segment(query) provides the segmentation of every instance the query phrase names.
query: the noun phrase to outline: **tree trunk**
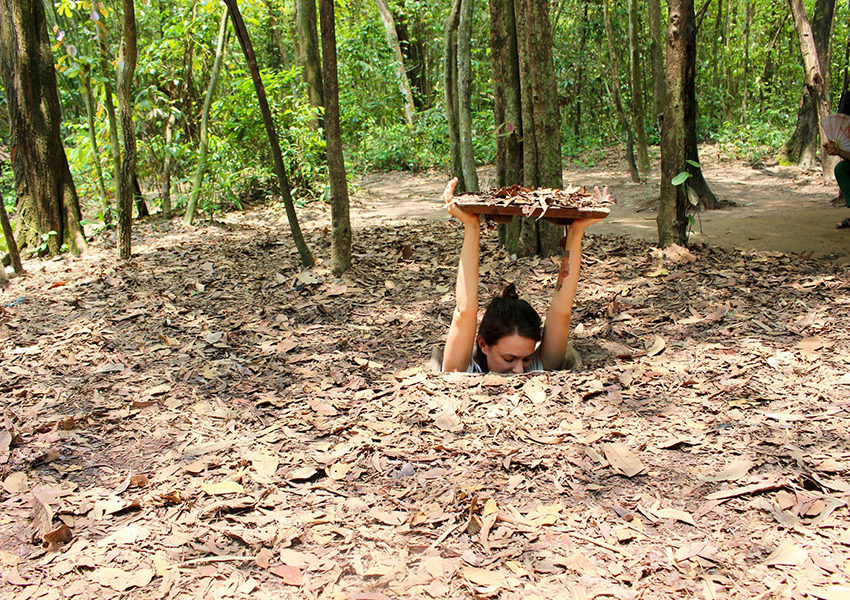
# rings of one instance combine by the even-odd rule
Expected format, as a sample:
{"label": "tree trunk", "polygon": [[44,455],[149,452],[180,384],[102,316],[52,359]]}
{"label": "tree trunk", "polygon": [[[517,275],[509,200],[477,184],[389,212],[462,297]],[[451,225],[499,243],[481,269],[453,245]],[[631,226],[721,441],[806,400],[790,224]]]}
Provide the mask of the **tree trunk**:
{"label": "tree trunk", "polygon": [[663,248],[676,243],[683,245],[687,242],[687,213],[688,199],[683,185],[673,185],[672,181],[675,176],[686,170],[685,119],[687,97],[686,88],[690,69],[688,63],[695,54],[695,20],[693,0],[670,0],[669,7],[666,58],[666,108],[662,124],[661,161],[661,182],[660,199],[657,221],[659,244]]}
{"label": "tree trunk", "polygon": [[457,59],[457,41],[460,12],[462,0],[453,0],[452,8],[445,24],[444,47],[444,92],[445,108],[448,127],[451,159],[451,175],[458,178],[456,194],[467,190],[462,167],[461,158],[459,130],[459,105],[457,91],[458,86]]}
{"label": "tree trunk", "polygon": [[385,31],[388,44],[395,55],[396,61],[395,66],[398,89],[404,100],[405,120],[409,126],[413,126],[414,108],[414,102],[410,84],[404,64],[404,57],[400,47],[399,40],[393,16],[385,0],[375,0]]}
{"label": "tree trunk", "polygon": [[132,177],[133,193],[133,197],[137,212],[137,217],[140,219],[145,218],[150,216],[150,213],[143,195],[138,178],[137,173],[134,172]]}
{"label": "tree trunk", "polygon": [[637,0],[629,0],[628,4],[629,12],[629,51],[630,61],[632,121],[634,126],[638,165],[641,173],[648,173],[650,168],[645,127],[645,116],[643,96],[643,78],[641,69],[638,4]]}
{"label": "tree trunk", "polygon": [[208,129],[209,115],[223,55],[227,40],[227,22],[228,10],[226,5],[221,17],[217,40],[215,57],[203,108],[200,129],[200,144],[198,156],[198,161],[189,199],[186,210],[184,220],[187,225],[192,225],[198,199],[205,174],[208,149]]}
{"label": "tree trunk", "polygon": [[619,68],[615,43],[615,35],[609,8],[610,0],[603,0],[603,16],[610,66],[609,74],[612,81],[612,94],[616,111],[622,127],[626,134],[627,140],[626,157],[630,172],[632,182],[640,182],[640,178],[632,150],[633,142],[632,128],[624,109],[621,97],[619,81]]}
{"label": "tree trunk", "polygon": [[[807,77],[798,107],[797,120],[794,132],[780,152],[780,161],[785,164],[797,164],[806,168],[811,168],[817,163],[819,131],[819,120],[816,107],[812,102],[813,97],[809,89]],[[829,65],[829,49],[833,20],[835,0],[817,0],[814,15],[810,27],[815,48],[814,55],[819,65],[824,93],[828,95]],[[832,173],[831,159],[824,160],[824,168]],[[798,18],[792,7],[792,15],[797,26]],[[808,73],[808,68],[804,54],[804,65]],[[803,8],[803,16],[808,20]],[[823,97],[828,103],[828,96]]]}
{"label": "tree trunk", "polygon": [[[316,6],[316,0],[295,0],[296,25],[298,41],[299,65],[303,71],[303,75],[308,87],[309,100],[312,106],[317,107],[324,106],[322,87],[321,61],[319,55],[317,31]],[[321,117],[317,125],[321,127]]]}
{"label": "tree trunk", "polygon": [[101,198],[101,203],[104,223],[108,225],[111,221],[110,208],[110,203],[104,180],[100,162],[100,158],[94,119],[94,102],[88,65],[81,70],[81,77],[83,85],[84,97],[90,143],[92,150],[92,159],[95,171],[96,179]]}
{"label": "tree trunk", "polygon": [[743,83],[744,87],[742,97],[742,107],[741,124],[745,123],[747,118],[749,94],[750,48],[750,36],[754,10],[754,3],[750,0],[746,0],[746,9],[744,44],[744,62]]}
{"label": "tree trunk", "polygon": [[3,82],[7,97],[11,142],[11,161],[16,174],[16,190],[27,195],[18,197],[20,213],[27,215],[27,223],[19,232],[30,230],[34,234],[23,238],[22,245],[38,246],[45,235],[49,254],[59,253],[64,241],[73,252],[82,252],[86,245],[82,230],[79,201],[69,168],[60,132],[61,114],[53,58],[43,4],[36,1],[14,0],[0,0],[0,46]]}
{"label": "tree trunk", "polygon": [[275,17],[275,10],[272,5],[270,0],[265,0],[265,4],[269,21],[269,25],[280,55],[281,63],[283,70],[289,70],[290,67],[288,54]]}
{"label": "tree trunk", "polygon": [[113,99],[112,79],[114,75],[110,65],[109,53],[104,33],[98,27],[98,42],[104,90],[104,104],[107,114],[109,128],[110,148],[110,153],[112,161],[112,175],[117,198],[119,193],[121,173],[121,157],[117,121]]}
{"label": "tree trunk", "polygon": [[649,25],[650,33],[650,56],[652,72],[653,92],[653,122],[658,123],[659,117],[663,115],[665,102],[664,45],[661,30],[661,19],[660,0],[648,0]]}
{"label": "tree trunk", "polygon": [[[11,264],[15,272],[19,274],[24,272],[20,255],[13,231],[4,202],[0,198],[0,224],[9,253]],[[0,269],[4,278],[6,274],[4,265],[0,262]],[[1,168],[3,163],[0,163]]]}
{"label": "tree trunk", "polygon": [[[523,155],[523,184],[529,187],[562,188],[562,173],[560,135],[560,117],[552,51],[552,41],[549,23],[548,3],[534,0],[514,0],[521,91]],[[526,256],[536,254],[547,256],[559,254],[563,229],[546,221],[515,218],[507,227],[505,238],[506,247],[510,253]]]}
{"label": "tree trunk", "polygon": [[497,183],[498,187],[522,183],[522,122],[516,28],[513,0],[490,0],[491,32],[491,48],[494,91],[494,120],[497,139]]}
{"label": "tree trunk", "polygon": [[277,135],[252,45],[236,0],[224,0],[229,10],[234,29],[243,51],[253,81],[270,145],[281,193],[294,243],[299,253],[303,267],[313,267],[314,261],[301,232],[296,213]]}
{"label": "tree trunk", "polygon": [[327,145],[327,156],[331,195],[331,219],[332,225],[331,270],[338,277],[350,268],[352,235],[349,214],[349,201],[339,119],[340,115],[338,86],[336,42],[333,0],[319,0],[319,5],[322,45],[323,96],[325,103],[324,128]]}
{"label": "tree trunk", "polygon": [[458,110],[458,126],[461,166],[463,172],[466,191],[474,192],[479,190],[479,186],[474,153],[472,127],[471,92],[471,42],[473,7],[474,0],[461,0],[457,41],[457,88]]}
{"label": "tree trunk", "polygon": [[165,130],[165,145],[163,163],[160,199],[161,211],[163,219],[171,219],[171,209],[172,211],[170,190],[171,186],[171,175],[173,163],[173,152],[171,147],[173,140],[173,130],[176,119],[176,115],[175,111],[170,109],[170,113]]}
{"label": "tree trunk", "polygon": [[[807,92],[816,117],[815,124],[816,134],[820,135],[820,139],[827,140],[821,124],[829,113],[829,103],[826,95],[824,75],[821,69],[815,37],[804,6],[801,0],[788,0],[795,23],[805,70],[805,88]],[[823,178],[825,183],[831,182],[833,177],[834,158],[824,154],[822,161],[823,167]],[[834,0],[822,0],[827,3],[834,5]],[[831,29],[831,25],[826,29]]]}
{"label": "tree trunk", "polygon": [[118,227],[117,232],[119,257],[127,261],[131,256],[132,210],[134,191],[133,179],[135,175],[136,149],[135,129],[133,119],[132,83],[137,60],[136,28],[134,4],[133,0],[124,0],[124,36],[118,60],[118,100],[123,142],[123,151],[118,198]]}

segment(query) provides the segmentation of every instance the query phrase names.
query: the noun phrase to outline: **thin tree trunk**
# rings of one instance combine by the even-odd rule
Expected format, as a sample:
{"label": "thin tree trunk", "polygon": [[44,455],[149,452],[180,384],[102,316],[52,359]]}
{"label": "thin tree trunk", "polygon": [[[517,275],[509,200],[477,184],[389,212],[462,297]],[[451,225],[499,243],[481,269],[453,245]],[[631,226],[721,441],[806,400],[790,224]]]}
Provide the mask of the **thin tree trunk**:
{"label": "thin tree trunk", "polygon": [[171,147],[173,140],[173,130],[176,119],[175,111],[171,110],[166,124],[165,133],[165,144],[162,175],[160,199],[162,217],[165,219],[170,219],[172,210],[170,188],[171,190],[171,175],[173,163],[173,152]]}
{"label": "thin tree trunk", "polygon": [[479,190],[479,186],[473,144],[471,97],[471,42],[473,7],[474,0],[461,0],[457,41],[457,88],[458,110],[458,127],[461,163],[466,191],[474,192]]}
{"label": "thin tree trunk", "polygon": [[224,0],[229,10],[234,29],[243,51],[253,81],[270,145],[281,193],[294,243],[299,253],[303,267],[311,267],[315,263],[304,239],[298,222],[290,187],[282,157],[280,146],[257,63],[255,54],[246,28],[237,4],[236,0]]}
{"label": "thin tree trunk", "polygon": [[[808,19],[802,0],[788,0],[794,20],[799,41],[805,70],[805,87],[812,105],[816,110],[816,127],[821,140],[828,139],[822,127],[823,121],[829,113],[829,105],[824,86],[824,78],[821,70],[818,52],[811,25]],[[825,183],[830,183],[833,179],[834,158],[824,154],[823,161],[823,178]]]}
{"label": "thin tree trunk", "polygon": [[349,198],[341,137],[336,42],[333,0],[319,0],[319,5],[322,45],[323,96],[325,103],[324,129],[327,145],[327,156],[331,195],[331,214],[332,232],[331,255],[331,270],[336,276],[340,276],[351,267],[351,252],[352,234],[349,215]]}
{"label": "thin tree trunk", "polygon": [[661,161],[661,184],[659,208],[657,218],[659,245],[664,248],[675,243],[683,245],[687,242],[687,194],[681,185],[672,185],[673,177],[686,170],[685,127],[686,80],[688,76],[688,57],[692,50],[687,47],[695,42],[695,29],[693,0],[669,0],[669,11],[666,56],[666,108],[662,124]]}
{"label": "thin tree trunk", "polygon": [[[0,224],[2,228],[3,235],[6,242],[12,267],[16,273],[20,274],[24,272],[18,246],[15,239],[13,231],[4,202],[0,198]],[[4,278],[6,275],[5,266],[0,262],[0,269]],[[0,163],[1,168],[3,163]]]}
{"label": "thin tree trunk", "polygon": [[118,239],[119,257],[124,260],[131,258],[132,209],[134,191],[133,180],[135,174],[136,148],[135,129],[133,119],[132,83],[137,60],[136,28],[134,4],[133,0],[124,0],[124,36],[118,62],[118,101],[121,120],[123,143],[123,155],[121,163],[121,173],[118,198]]}
{"label": "thin tree trunk", "polygon": [[615,108],[622,127],[627,137],[627,150],[626,157],[632,181],[639,182],[640,178],[637,167],[634,162],[634,156],[630,151],[633,147],[632,129],[622,103],[619,81],[619,66],[615,47],[614,30],[609,8],[610,0],[603,0],[603,16],[610,66],[609,72],[611,80],[611,85]]}
{"label": "thin tree trunk", "polygon": [[657,123],[660,117],[664,112],[665,79],[664,70],[664,43],[662,38],[660,0],[648,0],[648,5],[650,36],[650,53],[653,87],[653,122]]}
{"label": "thin tree trunk", "polygon": [[754,10],[754,3],[750,0],[746,0],[746,15],[745,28],[744,51],[744,64],[743,81],[744,87],[742,97],[742,110],[741,123],[745,123],[747,119],[749,93],[750,47],[750,36]]}
{"label": "thin tree trunk", "polygon": [[457,61],[457,38],[461,4],[462,0],[453,0],[452,8],[445,24],[444,47],[444,93],[445,107],[449,136],[451,160],[451,175],[458,177],[456,192],[462,192],[467,190],[462,167],[460,145],[458,117],[459,119],[459,108],[457,90],[458,86]]}
{"label": "thin tree trunk", "polygon": [[413,126],[414,110],[414,102],[410,84],[404,64],[404,57],[400,47],[398,35],[392,14],[385,0],[375,0],[385,30],[387,41],[396,58],[395,68],[398,88],[404,100],[405,120],[409,126]]}
{"label": "thin tree trunk", "polygon": [[203,108],[200,129],[200,143],[198,157],[198,161],[189,199],[186,210],[184,220],[187,225],[192,225],[197,203],[205,174],[208,151],[208,131],[209,115],[223,55],[227,39],[227,23],[228,9],[225,5],[220,21],[215,57]]}
{"label": "thin tree trunk", "polygon": [[133,196],[137,212],[137,217],[140,219],[151,216],[143,195],[138,178],[137,174],[135,171],[132,176]]}
{"label": "thin tree trunk", "polygon": [[643,79],[641,69],[638,4],[637,0],[629,0],[628,4],[629,12],[629,50],[630,60],[632,121],[634,126],[638,165],[641,172],[645,173],[649,172],[650,168],[645,127],[645,118],[643,94]]}
{"label": "thin tree trunk", "polygon": [[109,199],[104,180],[101,164],[94,119],[94,101],[91,86],[91,82],[88,67],[85,67],[81,73],[86,111],[89,136],[93,156],[92,158],[98,187],[101,197],[101,203],[104,223],[108,225],[111,220]]}
{"label": "thin tree trunk", "polygon": [[[319,55],[319,50],[317,34],[316,5],[316,0],[295,0],[296,26],[298,39],[299,63],[303,71],[303,75],[308,87],[309,100],[312,106],[317,107],[324,106],[322,87],[321,61]],[[321,126],[321,117],[317,125]]]}
{"label": "thin tree trunk", "polygon": [[110,65],[109,53],[104,33],[98,30],[98,41],[104,90],[104,106],[106,110],[109,128],[110,148],[110,153],[112,161],[112,175],[117,198],[119,194],[121,172],[121,159],[117,120],[113,98],[113,92],[112,79],[115,74]]}

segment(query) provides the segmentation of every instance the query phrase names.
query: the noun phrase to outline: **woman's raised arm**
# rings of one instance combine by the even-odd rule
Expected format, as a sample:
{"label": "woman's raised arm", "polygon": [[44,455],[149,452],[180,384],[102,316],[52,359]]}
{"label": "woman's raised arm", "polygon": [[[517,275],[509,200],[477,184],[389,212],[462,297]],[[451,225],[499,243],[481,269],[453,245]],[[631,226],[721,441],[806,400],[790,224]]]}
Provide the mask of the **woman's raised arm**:
{"label": "woman's raised arm", "polygon": [[458,178],[454,178],[447,185],[443,197],[449,213],[464,224],[464,235],[457,275],[455,295],[456,303],[443,354],[443,368],[445,372],[467,370],[473,354],[477,324],[479,272],[479,254],[480,220],[478,215],[465,212],[452,202],[453,194]]}
{"label": "woman's raised arm", "polygon": [[569,332],[572,308],[580,272],[582,239],[586,227],[601,220],[599,219],[580,219],[573,222],[568,229],[565,250],[559,273],[558,282],[545,323],[541,348],[541,362],[545,370],[556,370],[562,368],[569,338]]}

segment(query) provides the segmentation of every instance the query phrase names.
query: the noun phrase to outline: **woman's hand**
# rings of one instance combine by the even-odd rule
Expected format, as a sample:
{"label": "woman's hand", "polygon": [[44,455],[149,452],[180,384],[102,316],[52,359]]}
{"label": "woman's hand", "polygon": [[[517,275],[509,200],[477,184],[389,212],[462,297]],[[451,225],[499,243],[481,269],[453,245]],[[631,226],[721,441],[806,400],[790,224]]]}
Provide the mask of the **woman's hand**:
{"label": "woman's hand", "polygon": [[828,143],[823,144],[823,148],[825,152],[829,155],[839,155],[841,150],[836,141],[830,140],[826,142]]}
{"label": "woman's hand", "polygon": [[583,232],[588,226],[595,224],[604,220],[603,218],[582,218],[574,220],[569,226],[569,230],[579,231]]}
{"label": "woman's hand", "polygon": [[465,226],[480,227],[480,217],[476,214],[466,212],[460,208],[454,200],[454,191],[459,179],[455,177],[448,182],[443,194],[443,200],[447,210],[450,214],[462,222]]}

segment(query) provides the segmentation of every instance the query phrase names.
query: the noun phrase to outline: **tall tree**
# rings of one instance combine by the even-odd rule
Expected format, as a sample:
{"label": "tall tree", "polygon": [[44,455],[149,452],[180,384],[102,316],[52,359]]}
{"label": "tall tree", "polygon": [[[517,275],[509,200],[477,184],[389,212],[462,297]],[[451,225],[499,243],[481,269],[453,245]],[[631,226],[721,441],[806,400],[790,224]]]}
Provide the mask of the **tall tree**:
{"label": "tall tree", "polygon": [[467,190],[467,182],[465,182],[461,158],[461,152],[459,126],[458,71],[458,45],[457,40],[462,0],[453,0],[451,9],[445,23],[444,44],[444,101],[449,134],[451,174],[458,178],[456,192],[462,192]]}
{"label": "tall tree", "polygon": [[123,152],[121,163],[121,174],[118,190],[118,225],[117,232],[119,257],[126,260],[131,257],[132,210],[134,194],[134,181],[136,166],[136,137],[133,116],[133,107],[132,84],[137,61],[137,38],[134,0],[124,0],[124,35],[118,61],[118,83],[117,88],[119,109],[122,130]]}
{"label": "tall tree", "polygon": [[[515,36],[517,40],[520,80],[520,93],[522,113],[523,184],[529,187],[545,187],[560,188],[562,184],[562,174],[560,132],[560,117],[557,88],[555,77],[548,3],[535,0],[515,0],[514,7],[516,22]],[[516,218],[506,227],[505,244],[509,252],[525,256],[537,254],[548,256],[556,254],[561,250],[559,244],[563,233],[562,229],[544,220],[539,221],[521,218]]]}
{"label": "tall tree", "polygon": [[110,208],[110,203],[104,180],[100,159],[100,154],[95,125],[95,105],[91,82],[90,70],[89,66],[86,62],[81,69],[80,75],[83,87],[89,136],[92,152],[92,160],[95,170],[95,174],[99,192],[101,197],[101,204],[104,223],[109,224],[111,221]]}
{"label": "tall tree", "polygon": [[327,145],[327,156],[331,195],[331,219],[332,225],[331,268],[333,273],[339,276],[351,267],[351,249],[352,235],[349,214],[349,200],[340,127],[340,118],[335,23],[334,16],[334,0],[319,0],[320,21],[322,38],[323,78],[323,95],[325,103],[324,128]]}
{"label": "tall tree", "polygon": [[695,60],[695,48],[696,30],[693,0],[670,0],[669,6],[666,56],[666,108],[662,123],[661,156],[661,182],[660,199],[657,221],[659,244],[663,247],[676,243],[683,245],[687,242],[687,218],[688,196],[683,185],[673,185],[674,178],[687,169],[686,137],[685,128],[688,78],[693,76],[691,65]]}
{"label": "tall tree", "polygon": [[[809,89],[808,78],[803,88],[798,109],[795,130],[780,152],[780,161],[788,163],[797,164],[809,168],[816,164],[819,147],[819,123],[817,107],[811,102],[813,97]],[[828,100],[829,86],[829,49],[833,24],[835,0],[817,0],[810,26],[815,52],[811,58],[817,61],[823,84],[823,88]],[[810,67],[807,63],[806,50],[801,42],[804,66],[807,71]],[[792,8],[792,14],[799,33],[798,16]],[[804,8],[800,16],[808,21]]]}
{"label": "tall tree", "polygon": [[400,46],[399,39],[394,19],[386,0],[375,0],[385,31],[388,44],[395,57],[395,61],[394,68],[396,72],[397,85],[404,100],[405,120],[409,126],[413,126],[414,110],[414,102],[409,79],[404,64],[404,57]]}
{"label": "tall tree", "polygon": [[[297,47],[298,57],[298,63],[302,70],[304,78],[307,84],[310,103],[315,107],[324,106],[322,87],[323,88],[317,31],[316,0],[295,0],[296,29],[298,41]],[[321,125],[321,118],[318,123]]]}
{"label": "tall tree", "polygon": [[639,182],[640,178],[635,160],[634,147],[634,139],[632,131],[632,126],[625,111],[622,101],[619,80],[619,70],[614,29],[609,7],[611,0],[603,0],[603,17],[607,43],[612,94],[616,111],[627,139],[626,148],[626,157],[632,181]]}
{"label": "tall tree", "polygon": [[237,38],[240,42],[255,89],[274,162],[275,169],[288,220],[294,243],[298,251],[303,267],[311,267],[315,263],[312,255],[303,237],[297,218],[277,133],[274,124],[253,47],[237,4],[237,0],[223,0],[228,8]]}
{"label": "tall tree", "polygon": [[628,0],[628,30],[630,65],[631,89],[631,99],[632,121],[634,126],[638,165],[641,172],[647,173],[650,167],[645,126],[645,117],[643,93],[643,76],[641,66],[638,4],[638,0]]}
{"label": "tall tree", "polygon": [[[823,122],[829,111],[829,102],[826,94],[825,81],[821,65],[816,39],[804,5],[801,0],[788,0],[794,20],[796,30],[801,50],[805,74],[805,90],[809,98],[810,103],[814,110],[815,120],[813,136],[817,139],[818,134],[822,140],[828,139],[823,131]],[[824,154],[822,161],[825,181],[831,181],[833,177],[834,158]],[[835,0],[822,0],[833,4]]]}
{"label": "tall tree", "polygon": [[472,130],[471,85],[472,70],[471,63],[471,41],[473,10],[473,0],[461,0],[457,39],[457,86],[458,108],[458,128],[461,164],[466,191],[478,191],[479,186],[473,147]]}
{"label": "tall tree", "polygon": [[227,27],[228,9],[226,5],[221,17],[217,39],[215,56],[203,107],[200,130],[200,141],[198,155],[198,160],[191,190],[184,217],[185,224],[192,225],[196,208],[205,174],[209,143],[208,138],[209,116],[224,52],[227,41]]}
{"label": "tall tree", "polygon": [[648,0],[648,7],[650,38],[650,55],[653,90],[653,122],[657,123],[660,117],[664,112],[665,78],[664,71],[664,43],[662,37],[660,0]]}
{"label": "tall tree", "polygon": [[64,241],[74,252],[82,252],[86,245],[82,230],[80,205],[60,134],[61,114],[53,58],[43,4],[38,0],[0,0],[0,47],[4,86],[6,91],[11,135],[11,158],[19,183],[16,187],[18,194],[18,211],[26,225],[19,230],[19,243],[33,247],[41,244],[40,236],[45,236],[49,253],[58,253]]}
{"label": "tall tree", "polygon": [[494,118],[497,146],[496,164],[497,168],[497,185],[501,187],[522,183],[522,145],[521,140],[522,122],[516,25],[513,0],[489,0],[491,23],[491,50],[493,74]]}

